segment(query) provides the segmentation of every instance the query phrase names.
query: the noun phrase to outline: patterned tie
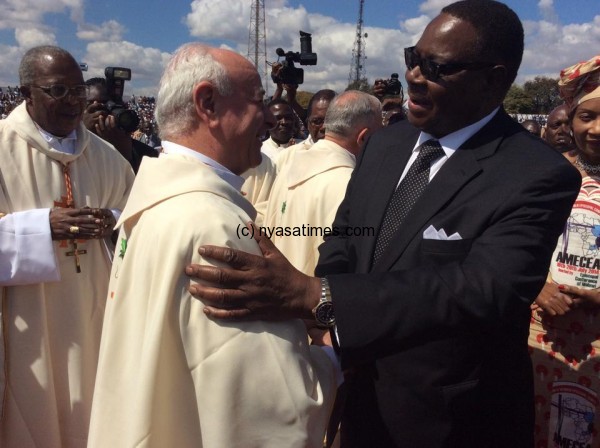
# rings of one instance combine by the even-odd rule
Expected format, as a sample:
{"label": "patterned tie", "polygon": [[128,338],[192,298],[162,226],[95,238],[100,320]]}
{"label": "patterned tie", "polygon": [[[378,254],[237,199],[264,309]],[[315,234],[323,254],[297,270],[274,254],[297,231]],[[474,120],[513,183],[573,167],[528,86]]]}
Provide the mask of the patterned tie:
{"label": "patterned tie", "polygon": [[388,204],[384,218],[377,238],[373,260],[373,264],[376,264],[405,218],[425,189],[429,182],[429,176],[431,163],[445,154],[441,146],[437,140],[431,139],[422,144],[418,155],[416,159],[409,169],[406,175],[397,188]]}

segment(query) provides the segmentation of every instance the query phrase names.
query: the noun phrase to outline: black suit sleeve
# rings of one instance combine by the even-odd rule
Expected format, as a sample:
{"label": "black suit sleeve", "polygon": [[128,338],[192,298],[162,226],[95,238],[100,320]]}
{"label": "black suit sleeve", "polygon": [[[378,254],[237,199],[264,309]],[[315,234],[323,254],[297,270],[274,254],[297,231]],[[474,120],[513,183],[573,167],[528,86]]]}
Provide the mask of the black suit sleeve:
{"label": "black suit sleeve", "polygon": [[153,148],[131,137],[133,147],[132,154],[132,159],[130,163],[135,173],[137,173],[143,157],[145,156],[152,157],[158,157],[158,152]]}

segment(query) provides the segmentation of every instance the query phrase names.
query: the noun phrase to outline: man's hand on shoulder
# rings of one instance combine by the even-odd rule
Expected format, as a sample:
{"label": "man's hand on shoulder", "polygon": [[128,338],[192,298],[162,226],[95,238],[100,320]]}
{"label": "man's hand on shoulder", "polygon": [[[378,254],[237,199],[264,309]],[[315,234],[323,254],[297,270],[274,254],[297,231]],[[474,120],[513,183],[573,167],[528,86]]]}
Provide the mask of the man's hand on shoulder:
{"label": "man's hand on shoulder", "polygon": [[192,264],[186,267],[185,274],[200,282],[192,284],[189,288],[190,293],[201,300],[205,305],[205,313],[210,317],[221,319],[260,320],[279,320],[293,318],[312,319],[312,309],[318,304],[321,288],[319,278],[310,277],[295,269],[266,236],[261,236],[256,228],[249,222],[249,228],[263,253],[263,257],[225,247],[203,246],[199,248],[200,255],[208,260],[224,263],[228,267],[218,267]]}

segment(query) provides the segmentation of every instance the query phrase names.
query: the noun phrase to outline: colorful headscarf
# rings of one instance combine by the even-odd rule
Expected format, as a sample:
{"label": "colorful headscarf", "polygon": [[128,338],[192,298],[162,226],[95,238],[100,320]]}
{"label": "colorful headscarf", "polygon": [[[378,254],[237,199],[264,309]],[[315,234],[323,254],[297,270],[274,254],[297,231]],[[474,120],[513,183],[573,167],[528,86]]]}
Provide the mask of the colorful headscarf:
{"label": "colorful headscarf", "polygon": [[600,54],[585,62],[578,63],[561,71],[560,75],[560,79],[558,83],[560,95],[565,101],[571,111],[583,102],[591,99],[600,97]]}

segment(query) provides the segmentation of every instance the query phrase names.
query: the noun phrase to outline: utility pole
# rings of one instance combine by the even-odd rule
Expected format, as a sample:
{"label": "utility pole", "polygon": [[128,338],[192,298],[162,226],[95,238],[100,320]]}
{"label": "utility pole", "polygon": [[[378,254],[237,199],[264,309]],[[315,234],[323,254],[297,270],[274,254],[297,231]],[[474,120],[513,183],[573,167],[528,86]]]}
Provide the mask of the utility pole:
{"label": "utility pole", "polygon": [[359,0],[359,14],[357,23],[355,40],[352,52],[352,59],[349,76],[349,84],[354,83],[358,86],[359,82],[366,79],[366,75],[365,62],[367,58],[365,52],[366,41],[364,40],[368,37],[368,33],[363,33],[363,18],[364,0]]}
{"label": "utility pole", "polygon": [[268,91],[270,83],[267,77],[266,40],[265,15],[265,11],[264,0],[252,0],[251,9],[247,58],[253,62],[258,72],[262,79],[263,85],[268,96]]}

